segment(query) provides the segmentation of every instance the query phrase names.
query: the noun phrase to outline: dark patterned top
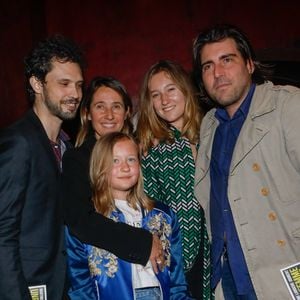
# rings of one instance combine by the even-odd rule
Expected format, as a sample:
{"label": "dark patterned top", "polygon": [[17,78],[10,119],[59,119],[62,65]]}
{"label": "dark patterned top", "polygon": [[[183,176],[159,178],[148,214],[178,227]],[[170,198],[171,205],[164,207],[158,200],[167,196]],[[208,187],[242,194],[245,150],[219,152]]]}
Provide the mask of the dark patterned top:
{"label": "dark patterned top", "polygon": [[[197,255],[204,255],[198,259],[203,260],[203,288],[204,292],[203,299],[210,299],[210,290],[209,286],[210,272],[209,241],[205,224],[203,210],[194,195],[194,182],[195,164],[189,140],[180,136],[180,132],[177,129],[173,128],[175,138],[173,143],[169,144],[163,142],[150,149],[147,155],[142,158],[142,163],[145,191],[151,198],[156,199],[170,206],[176,213],[178,217],[182,235],[184,263],[185,271],[187,271],[192,267]],[[199,251],[200,247],[202,251]]]}

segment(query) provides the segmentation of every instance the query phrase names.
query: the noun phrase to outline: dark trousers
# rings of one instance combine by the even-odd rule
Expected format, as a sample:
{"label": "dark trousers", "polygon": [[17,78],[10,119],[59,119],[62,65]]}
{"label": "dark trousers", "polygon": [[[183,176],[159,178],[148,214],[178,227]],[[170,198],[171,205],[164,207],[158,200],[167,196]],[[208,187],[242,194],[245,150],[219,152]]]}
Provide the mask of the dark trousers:
{"label": "dark trousers", "polygon": [[199,258],[204,256],[200,254],[202,253],[198,253],[198,255],[194,264],[192,268],[185,274],[188,285],[189,290],[192,297],[198,300],[202,300],[203,296],[203,264],[202,259]]}

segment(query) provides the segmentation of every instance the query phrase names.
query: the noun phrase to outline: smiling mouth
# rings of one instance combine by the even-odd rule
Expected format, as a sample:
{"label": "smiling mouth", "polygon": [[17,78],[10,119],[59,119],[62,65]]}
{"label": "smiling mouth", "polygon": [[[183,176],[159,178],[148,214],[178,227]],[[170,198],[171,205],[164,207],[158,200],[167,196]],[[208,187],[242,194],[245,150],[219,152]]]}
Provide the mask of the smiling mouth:
{"label": "smiling mouth", "polygon": [[168,112],[172,110],[174,110],[172,109],[176,106],[168,106],[170,107],[165,107],[162,109],[164,112]]}
{"label": "smiling mouth", "polygon": [[69,105],[73,105],[71,104],[75,105],[79,104],[80,101],[75,99],[70,99],[68,100],[64,100],[63,99],[62,104]]}
{"label": "smiling mouth", "polygon": [[77,109],[78,105],[79,104],[73,103],[66,103],[64,104],[69,110],[73,111]]}
{"label": "smiling mouth", "polygon": [[70,109],[73,110],[77,108],[79,104],[79,101],[77,100],[66,100],[62,101],[62,104],[66,106]]}
{"label": "smiling mouth", "polygon": [[112,128],[116,126],[116,124],[114,123],[101,123],[101,126],[107,128]]}

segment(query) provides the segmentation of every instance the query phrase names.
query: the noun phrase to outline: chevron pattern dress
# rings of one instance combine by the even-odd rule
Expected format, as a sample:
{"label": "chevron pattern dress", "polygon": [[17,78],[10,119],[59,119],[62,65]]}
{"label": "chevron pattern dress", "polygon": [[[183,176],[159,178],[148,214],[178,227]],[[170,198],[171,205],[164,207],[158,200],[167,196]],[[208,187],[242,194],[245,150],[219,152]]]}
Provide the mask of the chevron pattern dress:
{"label": "chevron pattern dress", "polygon": [[210,280],[210,249],[208,236],[204,219],[204,212],[194,195],[194,181],[195,165],[189,140],[181,136],[177,129],[172,128],[175,139],[173,144],[161,143],[150,149],[147,155],[142,158],[142,167],[143,171],[145,192],[152,198],[160,201],[171,207],[176,213],[178,217],[182,236],[183,244],[184,267],[186,272],[192,267],[197,255],[200,255],[199,259],[203,261],[203,299],[211,299]]}

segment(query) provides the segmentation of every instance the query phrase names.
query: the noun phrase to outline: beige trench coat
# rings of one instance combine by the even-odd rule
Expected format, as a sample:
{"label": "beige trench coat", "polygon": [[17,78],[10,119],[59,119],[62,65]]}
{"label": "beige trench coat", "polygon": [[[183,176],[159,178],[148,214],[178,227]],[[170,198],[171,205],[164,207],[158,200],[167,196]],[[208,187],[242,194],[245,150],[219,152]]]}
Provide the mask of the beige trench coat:
{"label": "beige trench coat", "polygon": [[[257,86],[253,97],[248,116],[242,128],[233,153],[228,182],[228,197],[238,234],[248,267],[258,299],[267,300],[286,300],[291,298],[280,272],[281,268],[300,262],[300,90],[290,86],[274,86],[271,82]],[[214,116],[215,108],[205,116],[202,124],[200,138],[200,146],[196,162],[195,191],[197,198],[205,210],[210,235],[210,229],[209,206],[210,180],[209,168],[213,138],[218,122]],[[215,296],[218,300],[223,298]]]}

